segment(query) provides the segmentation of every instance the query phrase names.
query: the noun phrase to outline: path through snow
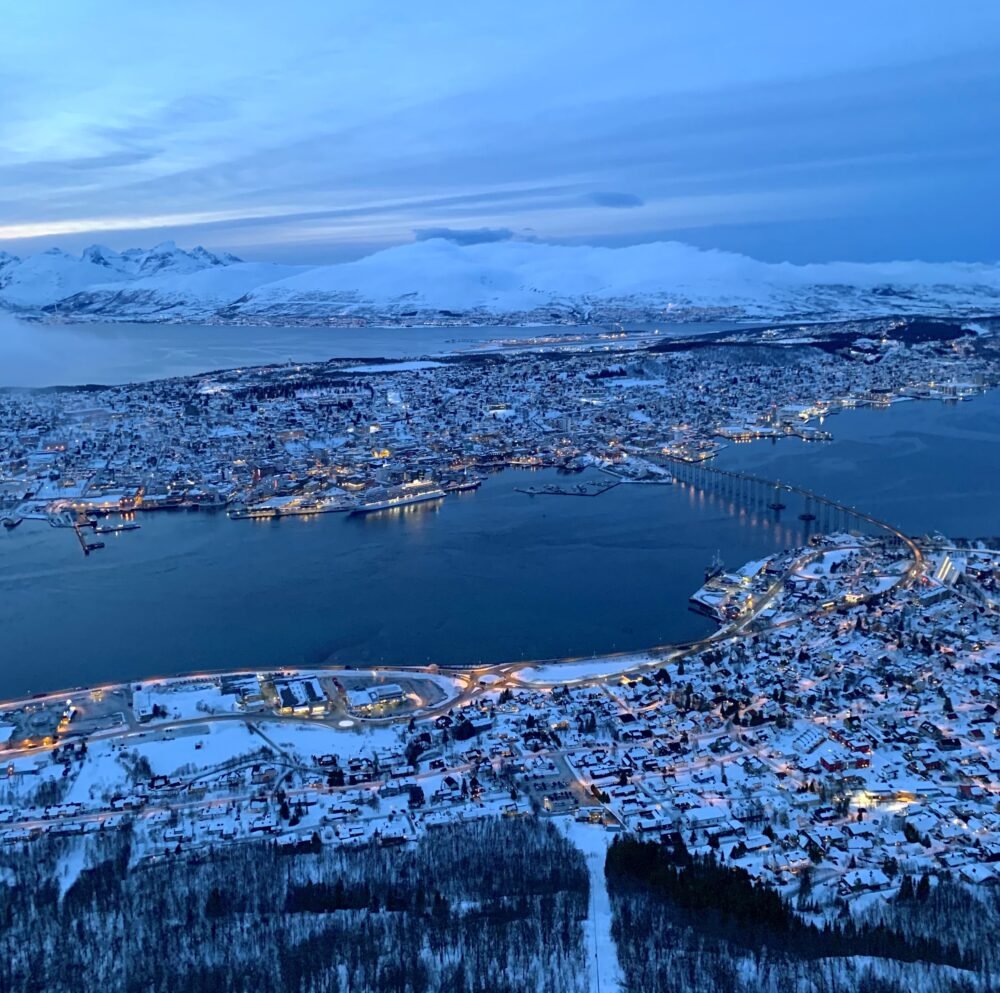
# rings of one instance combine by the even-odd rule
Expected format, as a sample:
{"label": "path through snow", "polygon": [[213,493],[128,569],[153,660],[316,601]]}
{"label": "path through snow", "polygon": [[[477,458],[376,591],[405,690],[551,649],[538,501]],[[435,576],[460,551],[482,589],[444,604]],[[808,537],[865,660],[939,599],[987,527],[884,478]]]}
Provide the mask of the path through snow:
{"label": "path through snow", "polygon": [[60,901],[76,881],[80,874],[86,866],[88,845],[87,838],[73,838],[64,853],[60,858],[55,869],[55,880],[59,887],[59,897]]}
{"label": "path through snow", "polygon": [[612,913],[604,873],[605,858],[611,835],[600,826],[563,820],[561,826],[568,839],[585,854],[590,880],[590,901],[587,920],[583,923],[591,968],[591,993],[619,993],[623,988],[623,979],[618,959],[616,946],[611,934]]}

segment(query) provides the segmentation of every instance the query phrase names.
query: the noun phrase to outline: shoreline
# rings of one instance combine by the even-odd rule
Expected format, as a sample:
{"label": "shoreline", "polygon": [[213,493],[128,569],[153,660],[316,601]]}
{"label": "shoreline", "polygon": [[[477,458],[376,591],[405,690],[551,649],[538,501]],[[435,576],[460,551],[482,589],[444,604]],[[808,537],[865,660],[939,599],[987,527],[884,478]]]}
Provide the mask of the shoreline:
{"label": "shoreline", "polygon": [[[717,616],[718,628],[701,639],[607,653],[501,661],[494,663],[445,663],[385,665],[319,665],[228,667],[217,668],[207,667],[171,674],[124,680],[30,694],[26,696],[0,700],[0,707],[5,709],[35,701],[48,701],[83,693],[125,689],[135,684],[189,680],[210,675],[214,678],[244,675],[261,676],[292,672],[347,673],[357,671],[436,674],[442,671],[464,675],[551,667],[584,662],[595,663],[636,657],[661,658],[703,649],[707,645],[739,636],[740,631],[750,627],[761,612],[762,604],[746,617],[726,623],[726,617]],[[878,531],[883,531],[912,554],[912,566],[892,585],[911,583],[923,569],[923,556],[918,543],[890,523],[878,519],[867,513],[818,495],[793,484],[758,479],[701,465],[683,467],[684,475],[674,478],[674,484],[695,487],[705,484],[706,477],[713,484],[726,486],[735,476],[762,484],[769,491],[778,489],[824,503],[857,526],[870,525]],[[823,552],[809,551],[795,560],[796,569],[818,557]],[[772,584],[769,588],[769,597],[775,596],[779,590]],[[886,591],[881,591],[874,596],[881,597]],[[854,600],[852,606],[864,601]]]}

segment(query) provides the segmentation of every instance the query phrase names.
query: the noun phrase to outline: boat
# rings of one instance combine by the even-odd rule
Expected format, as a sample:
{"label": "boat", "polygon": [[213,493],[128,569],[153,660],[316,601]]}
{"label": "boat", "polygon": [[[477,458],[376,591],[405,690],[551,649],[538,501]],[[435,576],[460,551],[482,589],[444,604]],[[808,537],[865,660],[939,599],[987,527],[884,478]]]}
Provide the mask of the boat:
{"label": "boat", "polygon": [[713,559],[705,569],[705,579],[706,583],[710,580],[722,574],[724,570],[724,565],[718,550]]}
{"label": "boat", "polygon": [[23,521],[23,517],[5,517],[2,522],[4,527],[11,530],[19,526]]}
{"label": "boat", "polygon": [[361,501],[349,512],[353,516],[397,508],[426,501],[442,499],[446,496],[445,490],[435,482],[427,481],[416,481],[396,487],[373,487],[368,492],[368,499]]}
{"label": "boat", "polygon": [[94,525],[94,532],[97,534],[109,534],[127,531],[136,530],[140,528],[139,523],[128,521],[130,522],[123,522],[113,525]]}
{"label": "boat", "polygon": [[442,489],[447,493],[452,493],[472,491],[476,490],[482,485],[483,479],[478,477],[473,479],[463,480],[456,480],[447,482],[442,485]]}
{"label": "boat", "polygon": [[232,512],[231,517],[243,519],[272,519],[280,516],[280,512],[278,508],[274,507],[264,507],[254,508],[252,507],[242,512]]}

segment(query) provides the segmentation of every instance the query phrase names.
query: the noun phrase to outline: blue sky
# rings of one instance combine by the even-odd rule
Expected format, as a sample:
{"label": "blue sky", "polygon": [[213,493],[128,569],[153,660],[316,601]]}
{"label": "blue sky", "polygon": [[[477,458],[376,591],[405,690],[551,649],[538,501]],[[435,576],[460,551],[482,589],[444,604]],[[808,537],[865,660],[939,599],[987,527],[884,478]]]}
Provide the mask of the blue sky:
{"label": "blue sky", "polygon": [[94,241],[120,248],[168,239],[226,249],[248,258],[316,262],[355,257],[381,247],[439,234],[466,241],[512,238],[617,245],[667,238],[789,261],[903,258],[992,260],[1000,258],[1000,3],[992,2],[709,2],[694,4],[542,0],[532,3],[256,0],[140,4],[113,0],[50,0],[6,6],[0,45],[0,247],[23,255],[56,244],[75,251]]}

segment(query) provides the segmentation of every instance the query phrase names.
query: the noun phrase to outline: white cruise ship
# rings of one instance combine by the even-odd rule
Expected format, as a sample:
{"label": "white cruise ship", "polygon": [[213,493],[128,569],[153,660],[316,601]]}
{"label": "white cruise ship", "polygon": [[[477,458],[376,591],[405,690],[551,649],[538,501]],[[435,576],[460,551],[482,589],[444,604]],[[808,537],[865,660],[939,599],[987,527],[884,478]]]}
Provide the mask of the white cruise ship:
{"label": "white cruise ship", "polygon": [[444,498],[446,493],[437,482],[425,480],[416,480],[399,486],[389,487],[374,487],[367,491],[366,497],[351,510],[352,515],[363,514],[396,508],[411,504]]}

